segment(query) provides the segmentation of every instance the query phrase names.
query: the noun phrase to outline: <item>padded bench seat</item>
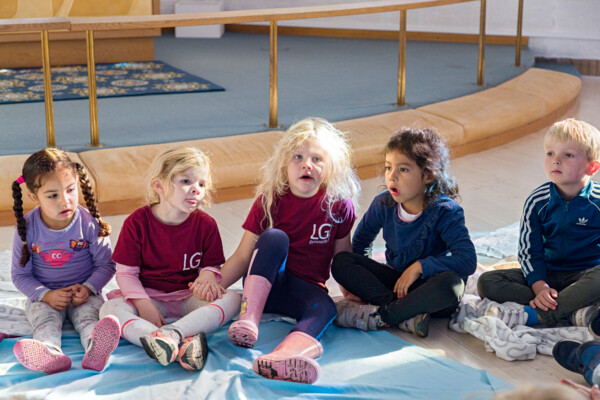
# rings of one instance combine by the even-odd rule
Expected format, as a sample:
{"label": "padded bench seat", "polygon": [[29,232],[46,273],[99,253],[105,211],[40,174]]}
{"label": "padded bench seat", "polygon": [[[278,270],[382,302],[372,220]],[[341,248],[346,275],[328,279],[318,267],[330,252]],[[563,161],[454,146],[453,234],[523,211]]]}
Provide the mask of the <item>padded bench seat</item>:
{"label": "padded bench seat", "polygon": [[[523,74],[494,88],[483,90],[477,93],[411,110],[405,110],[362,118],[337,122],[336,127],[350,134],[354,155],[354,163],[362,179],[381,174],[383,163],[382,150],[390,135],[402,126],[411,125],[434,128],[445,138],[455,157],[484,150],[510,141],[548,126],[563,116],[577,101],[581,85],[580,79],[564,73],[533,68]],[[102,215],[127,214],[141,205],[148,166],[156,155],[167,149],[184,146],[196,146],[208,152],[212,159],[217,191],[215,201],[224,201],[252,197],[259,177],[259,169],[270,156],[281,135],[277,130],[243,135],[173,143],[91,150],[72,155],[76,160],[80,160],[90,172]],[[8,187],[19,175],[26,155],[0,157],[0,169],[7,172],[0,178],[1,187]],[[11,191],[0,191],[0,224],[14,224]],[[27,200],[25,207],[32,207]]]}

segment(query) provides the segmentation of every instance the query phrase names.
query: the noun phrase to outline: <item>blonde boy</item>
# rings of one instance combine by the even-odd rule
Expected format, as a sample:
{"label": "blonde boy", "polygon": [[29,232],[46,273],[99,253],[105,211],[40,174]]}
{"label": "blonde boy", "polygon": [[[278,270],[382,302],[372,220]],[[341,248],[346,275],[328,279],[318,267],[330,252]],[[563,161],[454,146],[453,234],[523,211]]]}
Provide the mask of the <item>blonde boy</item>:
{"label": "blonde boy", "polygon": [[544,324],[554,326],[559,320],[570,319],[572,324],[586,326],[595,308],[587,306],[596,304],[600,299],[600,184],[590,180],[600,167],[600,132],[590,124],[572,119],[566,119],[553,125],[547,133],[544,141],[545,155],[544,168],[549,181],[533,191],[526,200],[521,218],[518,257],[521,268],[488,272],[479,277],[478,288],[480,295],[498,303],[515,302],[523,306],[491,304],[486,314],[499,317],[510,326]]}

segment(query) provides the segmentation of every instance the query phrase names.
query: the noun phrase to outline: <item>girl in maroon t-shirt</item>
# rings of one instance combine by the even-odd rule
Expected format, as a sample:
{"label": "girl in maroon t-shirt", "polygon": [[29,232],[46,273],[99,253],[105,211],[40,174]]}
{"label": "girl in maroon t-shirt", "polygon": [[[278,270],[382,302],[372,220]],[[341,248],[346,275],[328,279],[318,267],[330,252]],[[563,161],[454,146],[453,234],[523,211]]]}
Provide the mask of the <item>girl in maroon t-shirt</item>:
{"label": "girl in maroon t-shirt", "polygon": [[[149,171],[148,204],[132,213],[124,222],[112,259],[117,263],[116,279],[120,290],[109,293],[110,300],[102,307],[100,314],[113,314],[120,320],[122,336],[135,345],[142,346],[150,357],[165,365],[177,360],[187,370],[198,370],[203,367],[208,350],[205,335],[230,320],[239,311],[240,297],[236,292],[223,290],[216,282],[209,288],[218,293],[220,298],[210,304],[202,300],[193,286],[200,270],[213,270],[218,276],[220,266],[225,260],[220,236],[215,220],[198,207],[209,204],[212,182],[208,157],[198,149],[184,148],[165,152],[156,158]],[[180,318],[169,324],[165,324],[165,318]]]}
{"label": "girl in maroon t-shirt", "polygon": [[[251,348],[258,338],[258,325],[263,311],[282,314],[293,317],[298,321],[288,336],[270,353],[257,358],[253,364],[254,371],[267,378],[312,383],[319,377],[319,365],[313,360],[323,354],[319,339],[336,316],[336,308],[325,287],[325,282],[328,278],[332,257],[338,252],[351,249],[350,234],[355,218],[353,203],[359,192],[359,183],[350,162],[351,151],[344,134],[322,119],[308,118],[295,124],[284,134],[262,171],[262,178],[257,197],[243,226],[245,233],[236,251],[223,266],[221,286],[226,288],[245,274],[242,308],[239,319],[230,326],[229,335],[234,344]],[[214,273],[202,271],[197,289],[209,300],[220,294],[214,290],[216,282]]]}

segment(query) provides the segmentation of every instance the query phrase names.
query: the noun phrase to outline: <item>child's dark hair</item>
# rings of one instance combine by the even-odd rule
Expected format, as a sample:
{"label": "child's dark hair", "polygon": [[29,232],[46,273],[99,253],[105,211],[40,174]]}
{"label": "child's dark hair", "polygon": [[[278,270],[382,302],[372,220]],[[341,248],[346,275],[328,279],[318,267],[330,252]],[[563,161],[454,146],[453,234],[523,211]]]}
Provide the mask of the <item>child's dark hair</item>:
{"label": "child's dark hair", "polygon": [[454,178],[449,171],[449,153],[448,148],[436,132],[427,128],[407,127],[403,127],[390,138],[384,150],[384,154],[394,151],[398,151],[414,161],[418,167],[422,169],[424,174],[431,174],[434,181],[428,184],[425,193],[425,207],[441,195],[444,194],[454,199],[458,197],[459,190]]}
{"label": "child's dark hair", "polygon": [[39,189],[42,185],[42,179],[48,174],[50,174],[62,168],[71,169],[78,179],[86,204],[87,208],[92,216],[97,220],[100,228],[99,236],[104,237],[110,235],[112,227],[102,220],[98,211],[95,197],[92,187],[85,169],[81,164],[72,161],[64,151],[56,148],[46,148],[31,155],[26,161],[22,170],[22,176],[12,182],[12,187],[14,203],[13,209],[17,222],[17,230],[23,244],[22,253],[19,265],[23,266],[29,261],[30,253],[26,241],[26,221],[24,217],[23,210],[22,192],[20,184],[24,182],[31,193],[36,194]]}

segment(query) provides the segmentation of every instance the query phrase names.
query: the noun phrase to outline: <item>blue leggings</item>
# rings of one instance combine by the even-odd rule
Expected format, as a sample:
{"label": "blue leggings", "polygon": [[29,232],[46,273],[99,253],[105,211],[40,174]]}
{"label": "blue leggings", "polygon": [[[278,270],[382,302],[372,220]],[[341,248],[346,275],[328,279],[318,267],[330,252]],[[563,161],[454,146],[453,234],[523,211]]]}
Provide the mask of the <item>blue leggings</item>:
{"label": "blue leggings", "polygon": [[289,246],[289,239],[283,231],[276,229],[270,229],[262,233],[255,246],[256,253],[249,269],[249,274],[263,276],[271,282],[272,288],[267,299],[264,312],[282,314],[296,319],[297,323],[291,331],[300,331],[319,339],[337,315],[335,304],[324,288],[316,284],[308,282],[288,272],[285,268]]}

